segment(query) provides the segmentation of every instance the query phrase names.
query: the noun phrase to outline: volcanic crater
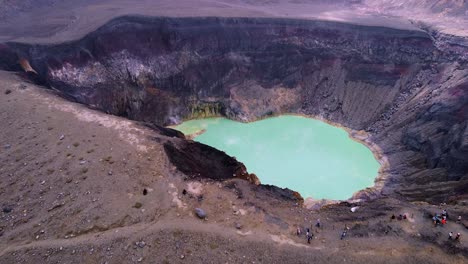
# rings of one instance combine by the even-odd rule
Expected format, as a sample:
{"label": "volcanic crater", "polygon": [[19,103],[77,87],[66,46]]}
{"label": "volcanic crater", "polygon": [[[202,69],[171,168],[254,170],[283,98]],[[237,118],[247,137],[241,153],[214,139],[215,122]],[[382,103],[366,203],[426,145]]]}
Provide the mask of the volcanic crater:
{"label": "volcanic crater", "polygon": [[[433,210],[432,206],[442,203],[464,207],[468,198],[468,49],[455,37],[435,35],[428,31],[354,24],[330,21],[277,18],[231,17],[155,17],[128,15],[112,19],[96,30],[79,39],[55,44],[39,44],[12,42],[0,43],[0,70],[20,73],[20,77],[50,90],[69,101],[76,102],[98,111],[136,121],[142,128],[151,130],[152,136],[141,136],[155,144],[160,144],[174,170],[182,175],[182,181],[205,181],[218,183],[243,200],[252,189],[256,198],[267,202],[261,206],[250,200],[242,205],[254,207],[253,212],[265,214],[264,221],[276,226],[281,230],[291,228],[287,222],[269,212],[268,206],[274,207],[286,201],[286,205],[303,208],[304,199],[295,191],[262,184],[241,162],[221,151],[186,138],[183,134],[167,127],[189,119],[212,117],[225,117],[236,121],[248,122],[283,114],[296,114],[319,119],[344,128],[355,138],[370,147],[382,165],[374,187],[359,191],[349,201],[338,201],[336,205],[326,205],[321,209],[338,223],[352,219],[349,208],[358,205],[366,208],[362,220],[385,215],[402,204],[424,204]],[[467,255],[467,247],[450,247],[431,241],[444,250]],[[139,221],[126,218],[117,224],[109,225],[101,229],[118,228]],[[306,202],[305,207],[316,209],[317,204],[324,205],[326,201]],[[96,226],[83,231],[83,235],[102,230]],[[364,231],[354,226],[355,233],[367,236]],[[173,200],[182,208],[181,204],[176,193]],[[380,229],[380,223],[372,227],[372,232]],[[456,212],[468,216],[466,210]],[[170,184],[169,190],[177,188]]]}
{"label": "volcanic crater", "polygon": [[[465,58],[448,47],[439,49],[428,32],[354,25],[339,22],[257,18],[159,18],[124,16],[113,20],[79,40],[55,45],[33,45],[7,42],[2,49],[2,67],[7,70],[24,69],[37,82],[60,91],[68,98],[108,113],[159,126],[173,125],[187,119],[202,117],[222,116],[241,121],[251,121],[270,116],[285,113],[301,114],[326,120],[348,128],[358,134],[366,134],[365,140],[377,146],[379,156],[384,156],[388,166],[384,166],[383,189],[370,191],[357,196],[378,196],[381,191],[406,198],[436,202],[448,201],[462,195],[468,187],[467,99],[468,95],[467,67]],[[444,191],[441,187],[452,188],[451,192]],[[183,161],[174,158],[178,167]]]}

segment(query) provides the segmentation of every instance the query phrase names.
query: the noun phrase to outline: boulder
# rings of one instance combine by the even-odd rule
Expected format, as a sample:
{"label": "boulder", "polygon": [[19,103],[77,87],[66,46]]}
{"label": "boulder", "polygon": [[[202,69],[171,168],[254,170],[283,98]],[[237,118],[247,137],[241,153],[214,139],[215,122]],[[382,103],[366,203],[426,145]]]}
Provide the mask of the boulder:
{"label": "boulder", "polygon": [[206,211],[200,208],[195,208],[195,213],[197,217],[201,219],[205,219],[207,217],[207,213],[205,212]]}

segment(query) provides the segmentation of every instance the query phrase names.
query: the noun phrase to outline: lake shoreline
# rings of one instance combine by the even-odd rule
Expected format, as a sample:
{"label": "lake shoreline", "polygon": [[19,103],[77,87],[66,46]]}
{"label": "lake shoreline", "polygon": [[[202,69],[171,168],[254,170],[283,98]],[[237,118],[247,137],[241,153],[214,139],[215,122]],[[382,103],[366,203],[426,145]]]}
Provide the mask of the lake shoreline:
{"label": "lake shoreline", "polygon": [[[384,182],[387,177],[386,170],[389,166],[388,161],[380,147],[371,140],[371,135],[364,131],[357,131],[317,116],[312,116],[300,114],[283,114],[279,115],[274,115],[247,122],[243,121],[234,120],[224,117],[214,117],[199,119],[193,119],[185,120],[177,125],[168,126],[173,129],[174,129],[181,124],[188,121],[214,119],[223,119],[244,124],[252,123],[277,117],[290,116],[306,118],[312,120],[320,121],[336,128],[340,128],[347,132],[348,138],[365,146],[369,149],[376,161],[379,165],[377,174],[374,178],[373,185],[360,189],[352,194],[350,198],[344,199],[315,199],[306,195],[304,198],[305,201],[304,206],[308,208],[316,207],[317,204],[329,204],[338,203],[344,201],[356,202],[373,199],[379,197],[384,184]],[[206,132],[206,128],[204,129],[196,130],[195,132],[186,134],[186,138],[192,140]]]}

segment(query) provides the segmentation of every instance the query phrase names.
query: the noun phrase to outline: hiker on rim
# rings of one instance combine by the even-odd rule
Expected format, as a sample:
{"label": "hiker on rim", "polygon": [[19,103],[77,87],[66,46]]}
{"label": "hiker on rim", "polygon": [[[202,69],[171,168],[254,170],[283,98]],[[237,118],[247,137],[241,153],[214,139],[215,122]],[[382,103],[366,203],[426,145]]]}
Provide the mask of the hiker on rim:
{"label": "hiker on rim", "polygon": [[308,244],[310,244],[310,242],[313,236],[312,235],[309,228],[307,228],[307,230],[306,235]]}
{"label": "hiker on rim", "polygon": [[340,240],[343,240],[345,237],[347,233],[347,232],[346,228],[345,231],[344,229],[341,235]]}
{"label": "hiker on rim", "polygon": [[442,213],[442,217],[446,217],[447,219],[449,217],[447,211],[444,209]]}
{"label": "hiker on rim", "polygon": [[344,228],[344,229],[341,235],[340,239],[343,240],[347,234],[347,232],[349,229],[349,228],[346,224]]}

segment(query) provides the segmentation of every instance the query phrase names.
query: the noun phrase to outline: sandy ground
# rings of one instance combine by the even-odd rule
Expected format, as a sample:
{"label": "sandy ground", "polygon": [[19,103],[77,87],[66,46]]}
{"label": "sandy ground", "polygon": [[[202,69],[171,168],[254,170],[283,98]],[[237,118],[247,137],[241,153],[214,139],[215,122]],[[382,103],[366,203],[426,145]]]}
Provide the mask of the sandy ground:
{"label": "sandy ground", "polygon": [[429,3],[410,2],[406,9],[402,3],[387,1],[372,1],[361,4],[350,4],[345,1],[334,1],[312,0],[308,1],[286,0],[265,1],[233,0],[141,0],[137,1],[127,0],[95,0],[63,1],[43,0],[38,2],[25,0],[22,8],[16,9],[14,1],[4,4],[0,9],[0,42],[12,41],[19,42],[44,43],[57,43],[77,39],[94,30],[113,18],[124,15],[134,15],[184,17],[214,16],[231,17],[262,17],[328,20],[363,25],[393,27],[393,28],[419,30],[416,21],[422,21],[449,34],[468,36],[468,21],[465,16],[452,16],[448,13],[458,10],[462,11],[468,9],[467,4],[450,2],[442,3],[446,8],[444,12],[434,13],[425,9],[433,6]]}
{"label": "sandy ground", "polygon": [[[452,221],[445,227],[434,228],[424,212],[439,212],[440,207],[407,203],[388,198],[360,205],[356,213],[351,213],[349,205],[331,206],[320,211],[310,211],[290,202],[271,197],[265,192],[255,192],[255,186],[237,179],[222,183],[205,180],[189,181],[170,164],[162,146],[162,142],[174,140],[158,134],[145,126],[122,118],[107,115],[67,101],[50,91],[24,81],[12,73],[0,72],[0,207],[0,263],[262,263],[417,263],[468,263],[466,239],[459,242],[447,241],[447,232],[461,232],[465,239],[468,234],[463,226]],[[295,236],[296,227],[311,227],[319,217],[322,223],[321,229],[313,227],[314,239],[308,245],[303,235]],[[391,221],[389,215],[408,213],[409,221]],[[193,214],[196,207],[204,208],[208,216],[204,221]],[[350,229],[345,240],[340,240],[341,231],[346,224]],[[462,209],[461,205],[447,207],[452,216]]]}

